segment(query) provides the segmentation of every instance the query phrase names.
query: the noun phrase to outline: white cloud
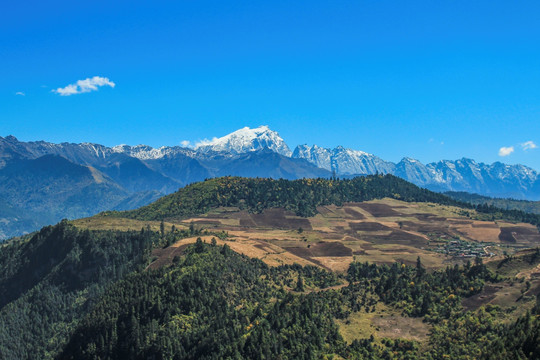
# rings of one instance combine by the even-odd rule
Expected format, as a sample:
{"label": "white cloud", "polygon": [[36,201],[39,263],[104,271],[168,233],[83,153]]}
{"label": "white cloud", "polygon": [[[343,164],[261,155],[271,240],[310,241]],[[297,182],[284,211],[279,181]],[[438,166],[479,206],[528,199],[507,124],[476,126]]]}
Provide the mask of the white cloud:
{"label": "white cloud", "polygon": [[180,142],[180,145],[183,147],[190,147],[191,143],[189,140],[184,140]]}
{"label": "white cloud", "polygon": [[25,93],[20,91],[19,91],[14,94],[20,96],[25,96]]}
{"label": "white cloud", "polygon": [[196,148],[209,145],[213,145],[218,139],[217,137],[214,137],[212,140],[206,139],[201,140],[196,143],[194,147]]}
{"label": "white cloud", "polygon": [[523,143],[522,142],[521,146],[524,151],[530,150],[532,149],[536,149],[538,146],[532,141],[527,141]]}
{"label": "white cloud", "polygon": [[499,156],[504,157],[510,155],[513,151],[514,153],[514,147],[512,146],[508,147],[501,147],[498,152]]}
{"label": "white cloud", "polygon": [[116,84],[107,78],[98,76],[93,77],[82,80],[78,80],[76,83],[67,85],[67,86],[53,90],[51,91],[62,96],[68,96],[76,94],[85,93],[98,90],[98,87],[107,86],[114,88]]}

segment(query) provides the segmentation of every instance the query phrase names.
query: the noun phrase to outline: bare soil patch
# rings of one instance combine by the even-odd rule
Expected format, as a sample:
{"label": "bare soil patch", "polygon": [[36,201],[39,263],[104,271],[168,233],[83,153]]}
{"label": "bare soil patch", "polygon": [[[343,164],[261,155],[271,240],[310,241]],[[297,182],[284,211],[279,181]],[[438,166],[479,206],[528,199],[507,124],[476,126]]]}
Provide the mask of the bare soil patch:
{"label": "bare soil patch", "polygon": [[514,232],[514,237],[518,243],[528,243],[528,245],[533,246],[538,246],[540,243],[540,234],[539,234],[537,229],[535,228],[518,227],[516,231],[512,231]]}
{"label": "bare soil patch", "polygon": [[198,219],[191,221],[195,224],[200,225],[221,225],[221,223],[219,220],[203,219]]}
{"label": "bare soil patch", "polygon": [[514,227],[504,227],[500,229],[499,239],[503,242],[510,243],[515,243],[516,241],[516,237],[515,239],[514,234],[517,234]]}
{"label": "bare soil patch", "polygon": [[395,206],[390,206],[386,204],[378,203],[355,203],[355,207],[356,206],[370,213],[375,217],[389,217],[400,216],[405,215],[394,210]]}
{"label": "bare soil patch", "polygon": [[305,258],[322,257],[328,256],[329,257],[341,257],[352,256],[352,250],[339,242],[321,242],[316,244],[312,245],[308,248],[307,245],[303,247],[286,247],[285,249],[293,253],[298,256]]}
{"label": "bare soil patch", "polygon": [[384,249],[385,248],[378,250],[384,253],[414,253],[411,248],[396,248]]}
{"label": "bare soil patch", "polygon": [[392,231],[392,228],[390,228],[380,223],[376,222],[350,222],[349,225],[350,228],[355,231]]}
{"label": "bare soil patch", "polygon": [[439,235],[437,236],[448,235],[449,233],[449,225],[443,222],[437,222],[427,223],[407,221],[400,221],[403,230],[416,232],[423,233],[429,233]]}
{"label": "bare soil patch", "polygon": [[352,250],[339,242],[321,242],[311,247],[313,256],[317,257],[320,256],[340,257],[345,256],[352,256]]}
{"label": "bare soil patch", "polygon": [[406,317],[395,314],[396,315],[384,316],[374,316],[372,320],[373,325],[378,329],[378,336],[388,338],[399,339],[397,338],[404,339],[413,340],[421,342],[427,339],[430,331],[430,326],[423,322],[421,318]]}
{"label": "bare soil patch", "polygon": [[361,213],[360,212],[349,207],[345,207],[344,209],[346,213],[356,220],[362,220],[367,218]]}
{"label": "bare soil patch", "polygon": [[386,235],[370,235],[367,237],[377,243],[384,244],[404,244],[419,247],[427,245],[427,240],[420,236],[416,235],[403,231],[397,230],[393,230],[390,234]]}
{"label": "bare soil patch", "polygon": [[256,227],[257,225],[255,221],[248,215],[250,214],[245,214],[245,216],[242,216],[239,220],[239,222],[240,226],[245,227]]}
{"label": "bare soil patch", "polygon": [[427,340],[430,330],[430,326],[423,322],[421,318],[414,318],[401,316],[383,304],[378,303],[374,312],[367,313],[364,311],[354,312],[348,318],[343,320],[337,318],[336,322],[339,327],[339,332],[347,343],[351,343],[354,340],[366,339],[373,335],[375,339],[390,338],[395,339],[399,338],[423,342]]}
{"label": "bare soil patch", "polygon": [[414,213],[416,214],[411,214],[411,216],[415,217],[419,220],[425,222],[443,222],[447,221],[447,218],[438,216],[433,214],[419,213]]}
{"label": "bare soil patch", "polygon": [[[455,219],[451,218],[447,220],[449,221],[448,222],[453,225],[466,225],[473,224],[473,221],[471,220]],[[495,226],[497,227],[496,224]]]}
{"label": "bare soil patch", "polygon": [[342,272],[346,272],[348,269],[350,264],[353,260],[352,256],[344,257],[337,257],[326,256],[322,257],[314,257],[309,260],[331,271]]}
{"label": "bare soil patch", "polygon": [[271,209],[266,209],[263,213],[257,214],[250,214],[246,213],[240,220],[240,225],[248,227],[267,227],[283,229],[296,229],[301,228],[304,230],[311,230],[312,227],[309,219],[295,216],[292,212],[279,208],[275,208]]}
{"label": "bare soil patch", "polygon": [[343,238],[343,234],[337,233],[323,233],[319,232],[319,233],[321,237],[322,238],[326,240],[342,240]]}
{"label": "bare soil patch", "polygon": [[354,252],[353,250],[353,255],[368,255],[368,253],[364,250],[355,250]]}
{"label": "bare soil patch", "polygon": [[150,269],[156,269],[168,265],[172,264],[175,256],[181,256],[186,248],[190,244],[184,244],[177,247],[169,247],[161,249],[156,249],[152,252],[152,256],[158,258],[147,267]]}
{"label": "bare soil patch", "polygon": [[471,224],[473,228],[490,229],[497,229],[500,227],[495,223],[487,222],[483,222],[475,221],[477,222],[472,222],[472,224]]}
{"label": "bare soil patch", "polygon": [[473,223],[469,225],[464,225],[456,227],[459,232],[466,237],[475,240],[485,242],[499,242],[501,241],[499,237],[500,231],[499,226],[494,223]]}

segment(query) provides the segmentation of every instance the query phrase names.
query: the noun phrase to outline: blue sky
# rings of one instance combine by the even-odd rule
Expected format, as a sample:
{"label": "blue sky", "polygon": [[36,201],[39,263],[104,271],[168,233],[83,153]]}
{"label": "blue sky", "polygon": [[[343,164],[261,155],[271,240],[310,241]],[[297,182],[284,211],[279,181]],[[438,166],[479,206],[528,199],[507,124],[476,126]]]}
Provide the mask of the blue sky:
{"label": "blue sky", "polygon": [[[201,1],[87,1],[9,2],[0,14],[0,136],[13,135],[22,140],[95,142],[107,145],[126,144],[177,145],[184,140],[194,141],[221,136],[245,126],[267,125],[280,133],[290,146],[305,143],[329,147],[340,145],[373,153],[387,160],[397,161],[406,155],[427,162],[468,157],[484,162],[522,163],[540,171],[540,148],[523,150],[524,142],[540,142],[540,1],[424,1],[294,1]],[[97,90],[65,96],[53,91],[95,76],[106,78],[116,86],[97,86]],[[506,156],[499,156],[500,147],[515,149]]]}

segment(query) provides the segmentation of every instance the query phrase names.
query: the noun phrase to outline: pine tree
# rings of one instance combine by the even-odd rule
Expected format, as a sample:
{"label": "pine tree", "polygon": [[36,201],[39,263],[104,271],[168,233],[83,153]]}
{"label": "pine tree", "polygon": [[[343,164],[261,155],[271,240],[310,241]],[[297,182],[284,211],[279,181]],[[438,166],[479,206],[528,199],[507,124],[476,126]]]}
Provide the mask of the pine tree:
{"label": "pine tree", "polygon": [[304,283],[303,278],[300,274],[298,277],[297,283],[295,289],[295,291],[299,292],[303,292],[305,291],[304,287]]}

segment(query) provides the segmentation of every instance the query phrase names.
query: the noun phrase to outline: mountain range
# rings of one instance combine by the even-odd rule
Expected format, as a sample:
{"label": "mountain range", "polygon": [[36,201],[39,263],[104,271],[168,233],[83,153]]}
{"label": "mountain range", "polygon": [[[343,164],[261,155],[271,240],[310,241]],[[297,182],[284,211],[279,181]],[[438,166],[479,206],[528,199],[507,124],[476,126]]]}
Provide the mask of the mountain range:
{"label": "mountain range", "polygon": [[7,238],[29,232],[61,219],[88,216],[104,210],[126,210],[139,207],[188,184],[208,178],[230,175],[250,177],[265,177],[290,179],[339,176],[344,177],[373,174],[393,174],[422,187],[437,191],[464,191],[489,196],[535,200],[540,198],[540,177],[537,171],[522,165],[508,165],[498,162],[491,164],[478,163],[471,159],[447,160],[426,164],[407,157],[396,163],[386,161],[372,154],[339,146],[333,149],[304,145],[299,145],[292,151],[278,133],[264,126],[253,129],[246,127],[223,137],[204,141],[192,148],[177,146],[165,146],[154,148],[144,145],[120,145],[112,147],[89,143],[65,143],[55,144],[43,141],[23,142],[12,136],[0,137],[0,238]]}

